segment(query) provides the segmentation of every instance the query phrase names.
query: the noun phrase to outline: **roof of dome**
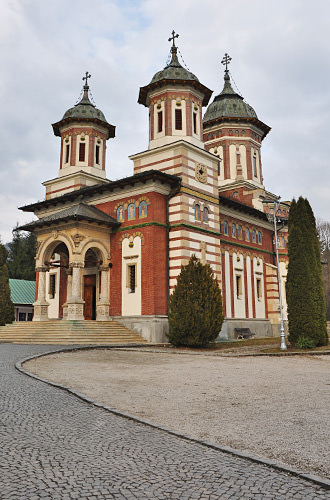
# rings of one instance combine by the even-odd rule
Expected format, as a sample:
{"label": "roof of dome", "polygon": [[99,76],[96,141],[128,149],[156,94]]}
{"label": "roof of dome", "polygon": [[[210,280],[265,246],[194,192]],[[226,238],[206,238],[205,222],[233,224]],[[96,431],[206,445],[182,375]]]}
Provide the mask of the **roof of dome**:
{"label": "roof of dome", "polygon": [[115,127],[107,122],[105,116],[101,110],[100,110],[90,101],[88,92],[90,87],[87,84],[87,79],[90,75],[83,78],[83,80],[86,79],[86,83],[83,88],[84,92],[82,99],[74,106],[68,109],[64,114],[60,121],[52,125],[55,135],[60,136],[60,126],[71,121],[91,121],[98,122],[104,126],[108,129],[108,137],[115,137]]}
{"label": "roof of dome", "polygon": [[226,68],[224,79],[224,87],[221,93],[215,97],[213,102],[208,106],[203,119],[204,124],[213,120],[224,117],[237,118],[258,118],[256,112],[249,104],[244,101],[243,97],[234,91],[231,85],[229,74]]}
{"label": "roof of dome", "polygon": [[210,98],[212,91],[203,85],[194,74],[182,66],[179,61],[177,55],[177,47],[175,46],[174,39],[179,35],[174,35],[174,32],[172,32],[173,37],[168,40],[173,42],[171,49],[171,62],[162,70],[157,72],[153,77],[149,84],[140,88],[140,92],[138,102],[141,104],[147,105],[147,97],[149,90],[150,90],[168,82],[172,84],[187,82],[191,82],[192,85],[200,90],[204,95],[203,102],[203,106],[206,106]]}
{"label": "roof of dome", "polygon": [[95,118],[108,123],[102,111],[97,108],[90,100],[88,94],[88,87],[86,91],[84,86],[84,95],[80,102],[71,108],[66,111],[62,119],[65,119],[69,117],[74,118]]}
{"label": "roof of dome", "polygon": [[198,78],[194,74],[183,67],[180,63],[177,56],[177,47],[173,46],[171,49],[172,54],[170,63],[162,70],[157,72],[153,77],[150,84],[166,79],[167,80],[193,80],[199,82]]}

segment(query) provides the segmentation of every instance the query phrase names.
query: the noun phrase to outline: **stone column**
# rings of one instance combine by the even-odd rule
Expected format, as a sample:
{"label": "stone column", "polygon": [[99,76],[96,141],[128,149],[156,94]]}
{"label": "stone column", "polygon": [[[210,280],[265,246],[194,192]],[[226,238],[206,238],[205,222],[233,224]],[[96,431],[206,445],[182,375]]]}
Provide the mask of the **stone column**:
{"label": "stone column", "polygon": [[84,300],[82,299],[81,282],[81,270],[84,266],[84,264],[79,262],[74,262],[69,264],[72,269],[72,275],[70,289],[71,287],[71,292],[70,297],[67,301],[67,320],[84,320],[84,310],[83,312]]}
{"label": "stone column", "polygon": [[96,317],[97,321],[110,321],[109,310],[110,305],[109,298],[109,267],[104,266],[99,268],[100,272],[101,284],[101,296],[100,300],[97,304],[96,309],[97,316]]}
{"label": "stone column", "polygon": [[72,269],[70,268],[66,270],[67,278],[67,296],[66,301],[63,305],[63,319],[66,320],[68,319],[68,302],[71,298],[72,292]]}
{"label": "stone column", "polygon": [[48,267],[44,266],[44,267],[35,268],[38,273],[38,297],[36,301],[33,305],[34,305],[34,312],[33,321],[48,321],[48,308],[49,304],[46,300],[46,272],[48,271]]}

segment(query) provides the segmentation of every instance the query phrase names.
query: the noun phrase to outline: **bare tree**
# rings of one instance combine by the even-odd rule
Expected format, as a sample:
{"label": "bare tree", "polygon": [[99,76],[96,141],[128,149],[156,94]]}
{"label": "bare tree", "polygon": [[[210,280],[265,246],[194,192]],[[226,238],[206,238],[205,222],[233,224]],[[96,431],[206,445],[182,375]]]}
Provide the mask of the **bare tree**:
{"label": "bare tree", "polygon": [[329,322],[330,320],[330,222],[318,218],[316,224],[320,248],[322,267],[322,276],[324,288],[325,297],[326,305],[326,317]]}

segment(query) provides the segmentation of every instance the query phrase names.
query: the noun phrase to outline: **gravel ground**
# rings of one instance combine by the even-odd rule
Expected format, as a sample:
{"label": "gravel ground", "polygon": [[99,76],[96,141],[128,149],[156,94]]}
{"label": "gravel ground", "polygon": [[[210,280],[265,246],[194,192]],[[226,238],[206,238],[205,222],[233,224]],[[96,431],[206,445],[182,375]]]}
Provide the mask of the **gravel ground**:
{"label": "gravel ground", "polygon": [[278,460],[297,469],[330,478],[329,419],[330,397],[330,356],[258,357],[239,357],[175,354],[97,349],[58,354],[26,362],[25,368],[43,378],[72,387],[99,402],[196,438],[254,453],[259,456]]}

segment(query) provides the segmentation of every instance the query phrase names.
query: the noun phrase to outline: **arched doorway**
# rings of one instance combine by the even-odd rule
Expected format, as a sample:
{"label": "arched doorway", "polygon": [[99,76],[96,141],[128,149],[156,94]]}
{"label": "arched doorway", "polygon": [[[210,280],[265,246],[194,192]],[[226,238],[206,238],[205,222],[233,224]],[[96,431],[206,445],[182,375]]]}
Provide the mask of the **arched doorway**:
{"label": "arched doorway", "polygon": [[47,292],[47,300],[49,304],[48,313],[49,318],[63,318],[64,313],[63,310],[63,306],[67,300],[68,277],[69,269],[69,252],[65,242],[59,242],[51,245],[48,250],[45,256],[45,265],[48,267],[46,288]]}
{"label": "arched doorway", "polygon": [[101,254],[99,250],[95,248],[91,248],[87,250],[85,255],[84,266],[83,288],[84,310],[84,320],[95,320],[97,315],[97,304],[99,292],[100,285],[99,274],[99,268],[103,263]]}

